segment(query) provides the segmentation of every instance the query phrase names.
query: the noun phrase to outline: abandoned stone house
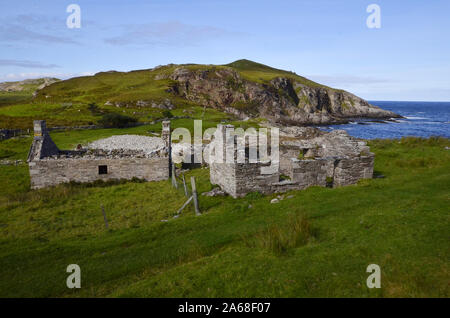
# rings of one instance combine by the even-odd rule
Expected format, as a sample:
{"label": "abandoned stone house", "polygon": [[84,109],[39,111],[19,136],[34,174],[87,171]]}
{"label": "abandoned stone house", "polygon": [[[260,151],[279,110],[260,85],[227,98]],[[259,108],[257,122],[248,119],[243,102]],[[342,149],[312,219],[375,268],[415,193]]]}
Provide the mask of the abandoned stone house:
{"label": "abandoned stone house", "polygon": [[92,182],[97,180],[128,179],[137,178],[152,181],[168,179],[169,175],[171,145],[170,132],[170,122],[163,122],[162,141],[163,146],[149,153],[144,151],[122,149],[109,151],[101,149],[60,150],[52,140],[47,130],[45,121],[34,121],[34,138],[28,156],[29,171],[32,189],[36,189],[68,182]]}
{"label": "abandoned stone house", "polygon": [[[262,169],[271,165],[271,162],[259,160],[255,163],[251,163],[246,154],[244,162],[240,163],[236,160],[229,162],[218,162],[214,160],[210,160],[210,179],[212,184],[218,185],[226,192],[235,198],[244,196],[248,193],[257,191],[265,194],[285,192],[291,190],[301,190],[311,186],[335,187],[348,185],[357,183],[361,179],[372,178],[373,172],[374,157],[366,143],[350,136],[343,130],[336,130],[330,133],[322,132],[316,129],[316,136],[312,138],[288,138],[284,140],[280,138],[278,170],[270,173],[262,173]],[[227,128],[234,128],[230,125],[219,125],[213,139],[223,141],[231,137],[225,133]],[[227,152],[226,142],[220,142],[213,150]],[[234,159],[237,156],[236,138],[233,143]]]}
{"label": "abandoned stone house", "polygon": [[[244,147],[244,161],[235,160],[243,149],[236,146],[237,138],[226,133],[227,128],[234,128],[230,125],[218,125],[208,151],[212,148],[215,156],[221,152],[224,159],[230,152],[233,157],[232,161],[207,160],[210,170],[210,180],[212,184],[218,185],[227,193],[236,198],[256,191],[266,194],[284,192],[291,190],[301,190],[311,186],[324,186],[335,187],[353,184],[364,178],[371,178],[373,173],[374,156],[365,142],[352,137],[342,130],[335,130],[329,134],[313,128],[295,128],[309,132],[308,136],[297,136],[297,138],[280,138],[278,163],[276,170],[262,172],[274,163],[258,158],[255,163],[248,160],[249,149]],[[92,182],[97,180],[128,179],[136,178],[152,181],[164,180],[170,178],[172,152],[170,121],[162,122],[162,138],[156,138],[161,146],[147,151],[126,148],[121,145],[119,149],[91,148],[72,150],[60,150],[52,140],[47,130],[45,121],[34,121],[34,138],[28,156],[28,162],[32,189],[36,189],[68,182]],[[228,138],[232,138],[231,142],[223,142]]]}

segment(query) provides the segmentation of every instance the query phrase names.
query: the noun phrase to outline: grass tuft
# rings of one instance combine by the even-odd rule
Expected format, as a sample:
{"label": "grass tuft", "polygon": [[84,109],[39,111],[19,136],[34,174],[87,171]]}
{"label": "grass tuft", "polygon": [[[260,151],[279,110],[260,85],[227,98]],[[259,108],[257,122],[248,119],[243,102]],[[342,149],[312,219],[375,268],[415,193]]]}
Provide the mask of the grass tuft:
{"label": "grass tuft", "polygon": [[292,215],[292,214],[288,216],[286,224],[273,224],[251,237],[245,237],[243,238],[246,245],[251,248],[260,248],[265,249],[277,255],[285,255],[292,249],[306,245],[313,237],[313,231],[309,222],[303,214],[298,214]]}

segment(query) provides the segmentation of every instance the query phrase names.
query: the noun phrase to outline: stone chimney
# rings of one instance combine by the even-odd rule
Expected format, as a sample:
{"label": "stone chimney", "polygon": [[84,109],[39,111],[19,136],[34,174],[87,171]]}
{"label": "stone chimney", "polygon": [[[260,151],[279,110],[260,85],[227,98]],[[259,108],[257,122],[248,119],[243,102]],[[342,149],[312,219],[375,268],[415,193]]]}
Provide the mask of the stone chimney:
{"label": "stone chimney", "polygon": [[162,124],[162,132],[161,137],[165,145],[169,160],[168,159],[169,165],[169,177],[171,177],[172,173],[172,157],[171,138],[171,132],[170,121],[163,121]]}
{"label": "stone chimney", "polygon": [[37,137],[41,137],[46,134],[48,134],[47,128],[46,125],[46,121],[42,120],[36,120],[33,122],[34,126],[34,136]]}
{"label": "stone chimney", "polygon": [[164,142],[166,147],[171,147],[171,132],[170,121],[163,121],[162,124],[162,138]]}
{"label": "stone chimney", "polygon": [[60,152],[58,148],[51,138],[49,134],[46,126],[46,122],[43,120],[36,120],[33,122],[34,130],[34,137],[33,142],[30,149],[27,160],[28,162],[42,159],[46,157],[57,156]]}

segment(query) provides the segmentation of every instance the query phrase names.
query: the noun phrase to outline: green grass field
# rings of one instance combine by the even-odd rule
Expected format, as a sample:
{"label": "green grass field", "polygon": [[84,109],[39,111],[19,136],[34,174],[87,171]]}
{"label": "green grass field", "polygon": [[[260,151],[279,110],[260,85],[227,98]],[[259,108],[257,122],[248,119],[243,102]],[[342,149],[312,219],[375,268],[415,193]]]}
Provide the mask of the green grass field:
{"label": "green grass field", "polygon": [[[143,183],[131,182],[108,185],[62,185],[48,189],[30,191],[27,165],[0,167],[0,297],[307,297],[449,297],[449,226],[450,152],[444,148],[450,145],[450,140],[441,138],[404,138],[400,140],[374,140],[369,143],[376,155],[375,170],[386,177],[362,181],[357,185],[334,189],[315,187],[285,194],[285,199],[276,204],[269,203],[274,196],[263,196],[255,192],[240,199],[199,196],[202,216],[195,216],[191,206],[178,218],[172,217],[185,200],[183,193],[172,188],[169,181]],[[59,148],[69,148],[77,144],[119,133],[147,134],[152,130],[157,131],[160,124],[119,130],[111,129],[51,133]],[[32,138],[17,138],[0,142],[0,159],[25,159]],[[81,268],[81,289],[74,290],[66,288],[66,266],[77,263]],[[366,267],[372,263],[380,265],[382,273],[381,289],[368,289]],[[196,169],[187,173],[197,177],[199,192],[211,190],[208,169]],[[100,204],[105,206],[110,228],[105,230]],[[180,120],[174,126],[188,124]]]}

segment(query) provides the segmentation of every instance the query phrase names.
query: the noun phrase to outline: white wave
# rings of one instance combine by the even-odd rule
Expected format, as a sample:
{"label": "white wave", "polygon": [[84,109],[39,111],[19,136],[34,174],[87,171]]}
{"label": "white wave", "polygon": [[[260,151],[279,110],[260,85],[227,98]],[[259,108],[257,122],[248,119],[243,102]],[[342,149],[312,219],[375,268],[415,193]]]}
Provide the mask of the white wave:
{"label": "white wave", "polygon": [[405,118],[413,120],[417,120],[430,119],[428,118],[422,117],[410,116],[406,116]]}

